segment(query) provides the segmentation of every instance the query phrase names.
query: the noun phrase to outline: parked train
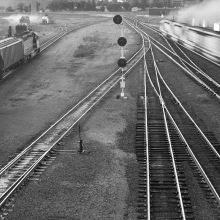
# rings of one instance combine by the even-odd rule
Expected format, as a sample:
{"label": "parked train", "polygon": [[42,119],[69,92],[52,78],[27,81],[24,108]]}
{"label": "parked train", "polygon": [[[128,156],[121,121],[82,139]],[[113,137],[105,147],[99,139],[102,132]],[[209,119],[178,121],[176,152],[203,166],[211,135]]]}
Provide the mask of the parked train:
{"label": "parked train", "polygon": [[30,18],[27,16],[22,16],[20,19],[20,23],[16,25],[15,30],[16,28],[16,34],[14,35],[18,36],[27,35],[28,37],[32,35],[32,34],[29,30],[30,22]]}
{"label": "parked train", "polygon": [[163,35],[167,36],[173,40],[182,44],[190,49],[194,50],[198,52],[215,61],[220,62],[220,34],[211,30],[209,30],[204,28],[191,26],[184,24],[168,20],[162,20],[160,23],[160,29]]}
{"label": "parked train", "polygon": [[40,52],[40,47],[39,38],[38,36],[34,31],[31,37],[27,40],[23,40],[22,38],[11,37],[1,40],[0,41],[0,79],[2,79],[5,74],[12,69],[20,65],[26,61],[26,60],[31,58],[33,54],[36,54]]}
{"label": "parked train", "polygon": [[30,25],[30,20],[29,16],[22,16],[20,19],[20,24],[25,24]]}
{"label": "parked train", "polygon": [[47,24],[51,23],[52,19],[53,18],[49,17],[46,13],[46,15],[42,17],[42,24]]}

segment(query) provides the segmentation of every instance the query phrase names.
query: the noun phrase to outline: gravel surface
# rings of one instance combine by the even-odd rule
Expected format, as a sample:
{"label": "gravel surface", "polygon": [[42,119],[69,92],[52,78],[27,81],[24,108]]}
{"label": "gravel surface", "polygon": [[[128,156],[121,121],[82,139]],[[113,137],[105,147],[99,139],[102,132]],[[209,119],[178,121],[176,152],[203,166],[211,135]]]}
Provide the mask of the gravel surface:
{"label": "gravel surface", "polygon": [[[219,111],[220,105],[216,98],[209,93],[200,86],[199,86],[183,71],[182,71],[167,58],[162,54],[156,50],[154,50],[158,60],[163,60],[163,62],[158,62],[159,68],[165,80],[171,89],[180,101],[186,110],[190,112],[191,116],[197,124],[201,129],[206,131],[213,132],[216,138],[220,141],[219,136],[219,126],[220,118]],[[186,179],[188,183],[189,191],[191,198],[193,209],[196,219],[202,220],[203,219],[218,219],[219,213],[211,207],[213,205],[208,202],[205,196],[205,193],[198,184],[198,182],[192,174],[192,169],[189,169],[189,166],[183,163],[185,171]],[[199,148],[198,144],[195,140],[194,148],[195,147]],[[198,150],[194,149],[195,153],[199,154]]]}
{"label": "gravel surface", "polygon": [[[85,118],[81,122],[82,136],[85,146],[85,153],[80,155],[69,152],[60,153],[56,159],[46,170],[40,177],[40,181],[30,181],[19,193],[15,200],[13,212],[8,215],[7,219],[15,219],[18,215],[22,219],[32,220],[47,219],[68,219],[72,220],[85,219],[110,219],[115,220],[128,219],[132,220],[136,218],[137,185],[138,167],[134,150],[136,111],[136,101],[138,82],[137,74],[139,74],[137,69],[126,81],[126,100],[117,99],[116,96],[120,93],[119,89],[112,93],[103,101]],[[79,142],[78,134],[71,135],[65,139],[65,145],[61,148],[64,150],[79,150]]]}
{"label": "gravel surface", "polygon": [[[7,219],[41,220],[64,219],[76,220],[93,219],[137,219],[136,212],[138,166],[134,152],[136,104],[137,91],[140,71],[137,66],[132,72],[126,81],[126,92],[127,100],[122,100],[115,98],[120,92],[119,88],[110,94],[85,118],[81,121],[82,135],[86,151],[83,155],[72,152],[59,153],[56,159],[42,174],[39,181],[29,181],[18,193],[5,212]],[[21,149],[25,146],[60,116],[76,103],[96,85],[105,78],[116,68],[115,64],[119,56],[120,51],[115,42],[119,35],[119,29],[110,21],[101,26],[97,25],[78,31],[67,36],[0,84],[0,118],[2,125],[0,129],[0,162],[6,162],[8,156]],[[165,62],[158,62],[159,67],[169,85],[186,108],[192,109],[196,114],[198,123],[204,123],[215,135],[220,142],[219,123],[220,125],[219,103],[203,89],[199,87],[162,54],[155,52],[157,59]],[[83,43],[82,36],[91,35],[99,31],[108,43],[106,48],[99,47],[94,56],[87,58],[74,58],[73,53],[77,46]],[[66,137],[64,145],[59,149],[72,150],[79,150],[79,140],[78,133]],[[136,42],[134,36],[128,29],[126,37],[130,39],[131,44]],[[131,45],[128,53],[133,53],[136,47]],[[201,210],[197,217],[202,216],[205,210]],[[49,61],[50,66],[46,66]]]}
{"label": "gravel surface", "polygon": [[[16,151],[20,150],[33,140],[37,135],[47,128],[76,103],[117,68],[117,60],[120,55],[120,50],[117,45],[117,35],[120,36],[120,32],[117,26],[111,21],[79,30],[64,37],[48,49],[1,82],[0,91],[0,118],[1,122],[0,133],[1,137],[0,142],[0,162],[7,162],[7,157]],[[82,37],[93,36],[97,34],[103,39],[93,55],[94,56],[79,58],[74,57],[74,53],[78,46],[85,44]],[[133,53],[139,45],[134,46],[134,35],[127,35],[127,37],[131,44],[130,49],[126,56]],[[106,43],[103,46],[102,42]]]}
{"label": "gravel surface", "polygon": [[[60,153],[57,158],[40,177],[40,181],[31,181],[20,191],[7,210],[1,213],[9,219],[116,219],[136,219],[136,201],[137,179],[138,169],[134,150],[137,85],[139,80],[136,76],[140,73],[136,68],[126,83],[127,90],[126,92],[127,100],[121,100],[116,98],[120,92],[119,90],[112,92],[88,116],[80,122],[83,130],[82,134],[86,148],[86,154]],[[0,163],[7,162],[9,156],[21,150],[47,128],[90,91],[114,71],[117,67],[117,61],[120,56],[120,49],[117,44],[117,39],[120,35],[119,27],[110,20],[106,22],[82,29],[68,35],[1,82],[0,89],[0,116],[1,124],[0,133],[1,137],[0,144]],[[73,57],[79,45],[85,44],[84,37],[98,35],[102,39],[92,56],[81,58]],[[128,45],[125,49],[125,56],[128,57],[136,51],[139,45],[135,45],[139,36],[129,29],[125,29],[125,35],[128,41]],[[78,134],[69,136],[65,141],[64,149],[78,149]],[[8,215],[7,213],[13,211]]]}

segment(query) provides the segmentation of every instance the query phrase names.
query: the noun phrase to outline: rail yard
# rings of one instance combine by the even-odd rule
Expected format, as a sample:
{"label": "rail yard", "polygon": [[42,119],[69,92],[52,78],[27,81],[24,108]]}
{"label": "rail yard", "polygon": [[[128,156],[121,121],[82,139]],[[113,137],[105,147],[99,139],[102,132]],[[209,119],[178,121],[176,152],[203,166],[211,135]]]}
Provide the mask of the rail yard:
{"label": "rail yard", "polygon": [[[39,35],[40,50],[26,62],[12,69],[4,75],[0,83],[0,147],[0,219],[34,219],[132,219],[199,219],[218,219],[220,201],[218,184],[220,179],[219,159],[220,124],[219,83],[220,64],[208,58],[198,50],[194,51],[176,41],[172,41],[172,37],[162,35],[159,28],[161,17],[143,19],[139,16],[124,14],[123,19],[124,35],[129,43],[123,48],[127,64],[123,72],[117,66],[117,61],[120,57],[121,48],[117,44],[117,40],[120,35],[120,28],[112,22],[113,14],[76,14],[54,13],[54,23],[42,24],[33,24],[32,29]],[[125,96],[121,97],[121,83],[122,74],[125,81]]]}

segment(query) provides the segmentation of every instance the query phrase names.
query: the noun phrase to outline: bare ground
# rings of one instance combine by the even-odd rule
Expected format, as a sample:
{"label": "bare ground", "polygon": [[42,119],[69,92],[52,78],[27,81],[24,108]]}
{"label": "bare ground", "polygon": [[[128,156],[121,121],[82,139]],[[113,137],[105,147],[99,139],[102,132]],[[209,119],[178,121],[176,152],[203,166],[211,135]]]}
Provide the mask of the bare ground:
{"label": "bare ground", "polygon": [[[120,100],[115,98],[120,91],[113,92],[88,116],[81,121],[83,130],[83,138],[87,149],[85,154],[60,154],[57,158],[40,177],[40,181],[32,181],[20,191],[14,202],[11,203],[12,211],[9,215],[7,210],[1,214],[7,215],[7,219],[84,219],[135,219],[135,189],[137,189],[135,179],[133,175],[137,175],[137,164],[134,152],[134,143],[137,89],[139,81],[139,70],[137,67],[127,85],[130,90],[126,91],[127,100]],[[76,103],[117,68],[117,61],[120,56],[120,49],[116,43],[120,33],[119,27],[110,21],[79,30],[68,35],[1,82],[0,87],[0,118],[1,122],[0,133],[0,163],[8,162],[8,157],[21,150],[47,128]],[[97,33],[102,39],[92,56],[81,58],[74,57],[74,53],[79,45],[85,44],[83,37],[88,36],[93,36]],[[136,43],[138,35],[126,28],[125,32],[128,43],[125,56],[130,56],[139,47]],[[78,136],[74,135],[66,139],[65,149],[78,149]]]}

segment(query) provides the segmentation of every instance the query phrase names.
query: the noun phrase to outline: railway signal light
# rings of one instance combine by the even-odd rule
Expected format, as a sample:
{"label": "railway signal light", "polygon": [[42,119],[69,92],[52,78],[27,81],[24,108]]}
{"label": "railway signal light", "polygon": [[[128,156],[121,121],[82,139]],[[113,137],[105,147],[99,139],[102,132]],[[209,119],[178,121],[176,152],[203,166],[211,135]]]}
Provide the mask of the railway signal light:
{"label": "railway signal light", "polygon": [[126,66],[127,62],[125,59],[124,55],[124,51],[123,47],[127,44],[127,39],[123,36],[124,32],[123,27],[123,21],[122,16],[118,15],[115,15],[113,18],[113,22],[118,25],[121,24],[120,26],[121,32],[121,36],[119,37],[117,42],[118,44],[121,48],[121,56],[119,60],[118,61],[118,66],[122,68],[122,70],[123,72],[123,68]]}
{"label": "railway signal light", "polygon": [[122,68],[124,68],[126,66],[127,62],[124,58],[120,58],[118,61],[118,66]]}
{"label": "railway signal light", "polygon": [[116,24],[118,24],[118,25],[122,23],[122,17],[119,15],[115,15],[113,18],[113,22]]}
{"label": "railway signal light", "polygon": [[127,42],[126,38],[122,37],[120,37],[117,42],[118,42],[118,45],[123,47],[124,46],[128,43]]}
{"label": "railway signal light", "polygon": [[123,47],[127,44],[127,39],[123,36],[124,34],[123,20],[121,16],[120,15],[116,15],[115,17],[114,15],[113,22],[118,25],[121,24],[120,27],[121,32],[121,36],[119,37],[117,42],[118,44],[121,48],[121,56],[117,63],[119,67],[120,67],[122,72],[122,76],[120,84],[121,90],[122,88],[121,94],[121,98],[127,99],[126,98],[124,95],[125,81],[124,82],[123,68],[126,67],[127,63],[127,62],[124,56],[124,51]]}

